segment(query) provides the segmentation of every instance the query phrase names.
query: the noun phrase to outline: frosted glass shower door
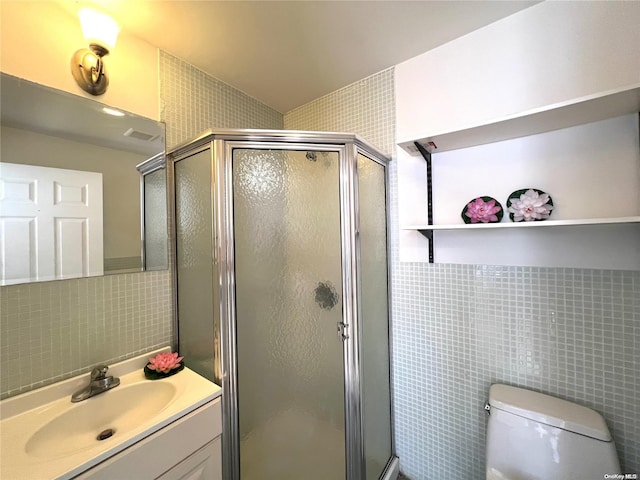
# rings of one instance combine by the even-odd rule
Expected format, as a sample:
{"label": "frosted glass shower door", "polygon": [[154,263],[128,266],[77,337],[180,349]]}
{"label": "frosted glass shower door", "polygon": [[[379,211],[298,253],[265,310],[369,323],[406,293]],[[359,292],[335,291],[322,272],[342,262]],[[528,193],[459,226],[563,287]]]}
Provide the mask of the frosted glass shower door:
{"label": "frosted glass shower door", "polygon": [[361,369],[363,416],[364,448],[366,467],[366,480],[378,480],[392,455],[390,371],[389,349],[388,282],[385,191],[386,187],[385,172],[386,167],[358,153],[357,164],[360,246],[360,274],[361,308],[360,312],[361,348]]}
{"label": "frosted glass shower door", "polygon": [[234,149],[232,158],[235,271],[238,408],[240,449],[240,472],[242,480],[324,480],[345,478],[345,427],[343,345],[336,329],[342,318],[340,207],[338,153],[334,151],[304,151],[248,149]]}
{"label": "frosted glass shower door", "polygon": [[217,277],[212,258],[214,235],[212,197],[212,163],[210,150],[205,150],[175,162],[176,258],[179,351],[185,358],[185,363],[193,370],[212,381],[219,381],[220,376],[216,371],[215,353],[218,349],[218,336],[216,328],[219,324],[219,318],[213,317],[218,315],[219,293],[214,282]]}

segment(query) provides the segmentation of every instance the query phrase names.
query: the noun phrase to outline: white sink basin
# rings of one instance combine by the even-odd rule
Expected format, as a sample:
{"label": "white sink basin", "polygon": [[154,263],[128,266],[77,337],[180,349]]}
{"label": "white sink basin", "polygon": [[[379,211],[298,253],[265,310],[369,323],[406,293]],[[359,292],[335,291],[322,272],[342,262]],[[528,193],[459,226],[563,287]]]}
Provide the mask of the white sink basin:
{"label": "white sink basin", "polygon": [[[0,478],[9,480],[42,478],[64,480],[74,477],[220,396],[221,388],[187,368],[170,377],[153,381],[145,379],[142,368],[156,351],[112,366],[108,374],[121,378],[119,386],[78,403],[71,403],[71,393],[88,384],[89,378],[87,374],[4,400],[0,404]],[[111,435],[101,441],[96,438],[106,430],[112,430]]]}
{"label": "white sink basin", "polygon": [[[55,457],[95,446],[98,441],[117,443],[118,437],[143,424],[160,413],[175,397],[177,390],[173,384],[155,381],[139,383],[118,387],[90,398],[81,402],[52,419],[41,427],[30,437],[25,446],[26,454],[42,458]],[[97,440],[98,435],[108,430],[114,434],[103,440]]]}

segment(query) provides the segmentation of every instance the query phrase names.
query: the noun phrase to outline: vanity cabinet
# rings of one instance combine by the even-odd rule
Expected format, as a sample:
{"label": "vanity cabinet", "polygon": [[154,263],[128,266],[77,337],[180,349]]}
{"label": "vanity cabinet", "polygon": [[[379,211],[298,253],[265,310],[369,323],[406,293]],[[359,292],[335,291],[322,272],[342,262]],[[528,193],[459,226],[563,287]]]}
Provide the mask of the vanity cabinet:
{"label": "vanity cabinet", "polygon": [[102,480],[125,479],[148,480],[222,480],[221,443],[222,422],[220,397],[202,406],[114,456],[74,478],[78,480]]}
{"label": "vanity cabinet", "polygon": [[[502,265],[555,266],[594,268],[640,269],[640,148],[638,112],[640,108],[640,84],[629,87],[539,109],[459,131],[443,132],[400,142],[399,161],[424,162],[424,174],[403,178],[411,182],[421,181],[424,185],[412,188],[420,192],[411,205],[423,213],[412,216],[423,218],[423,222],[401,223],[402,230],[418,232],[429,240],[421,246],[424,252],[421,261],[452,263],[482,263]],[[512,223],[507,212],[507,200],[512,192],[526,188],[537,188],[550,194],[555,205],[549,221]],[[505,211],[501,222],[490,224],[465,224],[461,217],[462,208],[473,199],[482,196],[490,196],[498,200]]]}

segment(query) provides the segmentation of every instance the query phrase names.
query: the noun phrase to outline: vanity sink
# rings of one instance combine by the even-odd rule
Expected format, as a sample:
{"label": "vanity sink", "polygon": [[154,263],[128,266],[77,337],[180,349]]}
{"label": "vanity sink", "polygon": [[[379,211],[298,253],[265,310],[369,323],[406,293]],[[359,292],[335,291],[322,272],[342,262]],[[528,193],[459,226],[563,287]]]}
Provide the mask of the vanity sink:
{"label": "vanity sink", "polygon": [[109,372],[121,379],[119,386],[76,403],[71,402],[71,395],[88,384],[87,374],[0,401],[0,478],[8,480],[37,479],[43,478],[61,480],[71,479],[96,466],[170,425],[213,401],[221,394],[221,388],[187,368],[172,376],[157,380],[145,379],[143,368],[149,357],[163,350],[159,350],[111,366]]}
{"label": "vanity sink", "polygon": [[114,388],[75,405],[68,410],[53,418],[42,426],[28,439],[25,448],[27,454],[42,458],[55,457],[92,447],[99,441],[116,441],[118,437],[143,424],[157,415],[172,402],[177,392],[176,386],[170,383],[154,382],[149,381]]}

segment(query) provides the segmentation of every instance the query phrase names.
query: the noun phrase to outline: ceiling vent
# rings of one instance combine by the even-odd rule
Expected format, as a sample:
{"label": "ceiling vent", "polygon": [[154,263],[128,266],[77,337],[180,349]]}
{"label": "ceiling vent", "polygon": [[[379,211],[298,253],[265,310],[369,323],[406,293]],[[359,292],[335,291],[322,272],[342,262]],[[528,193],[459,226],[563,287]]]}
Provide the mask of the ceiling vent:
{"label": "ceiling vent", "polygon": [[135,130],[132,128],[130,128],[122,135],[133,138],[138,140],[151,142],[156,139],[160,135],[155,135]]}

